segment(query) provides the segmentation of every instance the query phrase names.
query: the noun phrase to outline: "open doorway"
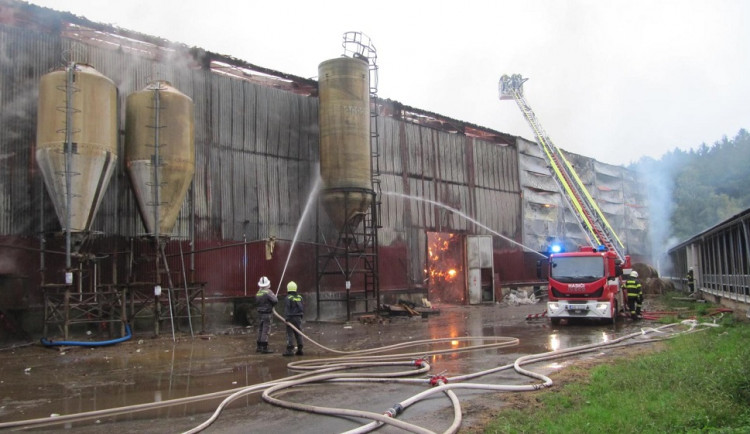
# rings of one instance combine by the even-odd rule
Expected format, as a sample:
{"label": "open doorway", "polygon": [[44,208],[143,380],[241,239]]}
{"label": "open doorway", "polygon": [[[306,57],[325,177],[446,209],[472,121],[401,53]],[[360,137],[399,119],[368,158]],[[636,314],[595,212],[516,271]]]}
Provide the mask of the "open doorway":
{"label": "open doorway", "polygon": [[456,233],[440,232],[427,232],[427,259],[426,270],[429,301],[433,303],[458,304],[466,304],[466,278],[464,266],[465,249],[464,236]]}

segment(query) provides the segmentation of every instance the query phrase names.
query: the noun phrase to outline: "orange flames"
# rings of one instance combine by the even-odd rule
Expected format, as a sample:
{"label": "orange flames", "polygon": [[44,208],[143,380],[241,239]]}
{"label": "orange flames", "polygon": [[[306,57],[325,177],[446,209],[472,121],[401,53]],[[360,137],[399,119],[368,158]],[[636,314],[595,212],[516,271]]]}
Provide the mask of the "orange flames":
{"label": "orange flames", "polygon": [[446,253],[453,253],[458,246],[454,245],[461,239],[454,234],[438,234],[428,247],[428,259],[429,269],[425,270],[431,282],[452,282],[458,275],[461,268],[461,264],[456,264],[456,258],[452,257],[453,255]]}

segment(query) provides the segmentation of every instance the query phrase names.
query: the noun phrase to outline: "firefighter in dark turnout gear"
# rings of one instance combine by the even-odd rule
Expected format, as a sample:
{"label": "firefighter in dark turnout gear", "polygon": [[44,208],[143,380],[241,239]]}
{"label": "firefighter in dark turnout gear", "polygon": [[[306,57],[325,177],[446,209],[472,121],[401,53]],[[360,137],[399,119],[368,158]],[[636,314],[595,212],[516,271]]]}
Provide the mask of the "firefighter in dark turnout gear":
{"label": "firefighter in dark turnout gear", "polygon": [[[298,287],[294,281],[290,281],[287,286],[287,295],[285,303],[285,319],[287,323],[286,331],[287,345],[286,350],[283,354],[283,356],[303,355],[303,343],[301,334],[292,328],[290,325],[294,326],[297,330],[301,330],[301,323],[304,312],[304,306],[302,297],[297,292]],[[297,348],[296,354],[294,351],[294,344],[296,340]]]}
{"label": "firefighter in dark turnout gear", "polygon": [[692,268],[690,268],[687,274],[687,281],[690,294],[691,292],[692,294],[695,290],[695,286],[694,273]]}
{"label": "firefighter in dark turnout gear", "polygon": [[641,284],[638,279],[638,274],[636,271],[632,271],[629,275],[625,282],[624,287],[627,292],[629,309],[632,319],[637,319],[641,317],[641,308],[643,300],[643,293]]}
{"label": "firefighter in dark turnout gear", "polygon": [[256,303],[259,322],[257,345],[256,352],[267,354],[274,352],[268,348],[268,338],[269,334],[273,308],[277,304],[278,300],[276,296],[270,289],[270,280],[264,276],[258,282],[259,289],[256,295]]}

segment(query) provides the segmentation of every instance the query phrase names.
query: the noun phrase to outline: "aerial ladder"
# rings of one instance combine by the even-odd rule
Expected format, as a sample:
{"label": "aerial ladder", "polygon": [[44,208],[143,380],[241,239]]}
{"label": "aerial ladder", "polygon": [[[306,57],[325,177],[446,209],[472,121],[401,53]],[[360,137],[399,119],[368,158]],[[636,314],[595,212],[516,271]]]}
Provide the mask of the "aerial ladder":
{"label": "aerial ladder", "polygon": [[623,244],[588,191],[571,164],[561,151],[556,147],[543,128],[523,95],[523,83],[529,79],[524,78],[519,74],[501,76],[499,83],[499,96],[501,100],[513,99],[521,110],[525,118],[535,134],[538,144],[546,157],[554,174],[554,178],[567,202],[583,228],[588,240],[593,247],[605,246],[607,250],[614,252],[623,264],[626,260]]}

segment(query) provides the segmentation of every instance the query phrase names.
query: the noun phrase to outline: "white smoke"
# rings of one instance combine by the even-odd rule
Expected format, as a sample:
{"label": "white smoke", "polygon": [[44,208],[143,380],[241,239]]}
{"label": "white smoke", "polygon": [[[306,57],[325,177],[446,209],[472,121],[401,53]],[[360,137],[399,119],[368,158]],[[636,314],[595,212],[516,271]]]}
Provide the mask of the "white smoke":
{"label": "white smoke", "polygon": [[645,157],[638,162],[636,167],[639,173],[639,178],[644,181],[647,193],[649,216],[649,236],[651,243],[651,253],[655,266],[660,275],[671,268],[667,251],[670,246],[670,242],[675,242],[670,238],[671,228],[671,218],[673,210],[672,196],[674,187],[674,169],[668,158],[657,161],[649,157]]}

